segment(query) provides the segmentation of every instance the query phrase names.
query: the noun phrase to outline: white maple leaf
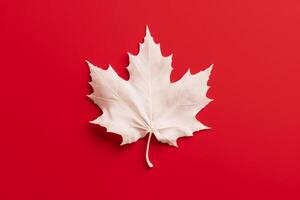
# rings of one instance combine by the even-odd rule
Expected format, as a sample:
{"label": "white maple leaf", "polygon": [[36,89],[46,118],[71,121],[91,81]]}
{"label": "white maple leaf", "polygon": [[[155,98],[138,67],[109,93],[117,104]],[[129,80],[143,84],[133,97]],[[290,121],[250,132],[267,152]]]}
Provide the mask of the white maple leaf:
{"label": "white maple leaf", "polygon": [[199,122],[195,117],[197,113],[207,105],[212,100],[207,98],[206,94],[209,87],[207,83],[213,64],[205,70],[193,75],[188,70],[181,79],[173,83],[170,82],[172,55],[166,57],[162,56],[159,44],[155,43],[147,26],[144,43],[140,44],[140,51],[136,56],[129,54],[129,64],[128,69],[130,77],[128,81],[120,78],[110,65],[107,70],[99,68],[88,62],[91,74],[92,81],[90,83],[94,91],[88,96],[102,109],[103,114],[90,123],[97,124],[106,127],[107,131],[119,134],[122,138],[122,145],[134,142],[148,134],[148,138],[146,150],[146,161],[149,167],[153,166],[148,157],[149,147],[152,134],[154,134],[158,141],[177,147],[176,141],[179,137],[192,136],[193,132],[209,128]]}

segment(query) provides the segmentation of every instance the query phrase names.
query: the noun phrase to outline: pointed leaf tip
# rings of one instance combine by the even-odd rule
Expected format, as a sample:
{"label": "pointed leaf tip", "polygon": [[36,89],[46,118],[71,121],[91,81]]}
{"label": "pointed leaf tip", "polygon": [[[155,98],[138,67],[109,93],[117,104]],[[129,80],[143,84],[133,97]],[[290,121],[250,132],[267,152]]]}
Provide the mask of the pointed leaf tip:
{"label": "pointed leaf tip", "polygon": [[89,65],[92,64],[87,60],[84,61]]}
{"label": "pointed leaf tip", "polygon": [[87,63],[87,64],[90,70],[91,72],[95,66],[87,60],[84,61]]}
{"label": "pointed leaf tip", "polygon": [[[214,65],[212,63],[210,66],[202,71],[200,71],[203,72],[209,76],[210,76],[212,69]],[[199,72],[199,73],[200,73],[200,72]]]}
{"label": "pointed leaf tip", "polygon": [[186,73],[189,75],[192,75],[190,68],[189,67]]}
{"label": "pointed leaf tip", "polygon": [[97,124],[96,120],[93,120],[91,121],[88,122],[92,124]]}
{"label": "pointed leaf tip", "polygon": [[148,25],[146,25],[146,33],[145,37],[147,38],[148,37],[152,37],[149,29]]}
{"label": "pointed leaf tip", "polygon": [[206,70],[210,73],[211,72],[214,65],[215,64],[211,64]]}

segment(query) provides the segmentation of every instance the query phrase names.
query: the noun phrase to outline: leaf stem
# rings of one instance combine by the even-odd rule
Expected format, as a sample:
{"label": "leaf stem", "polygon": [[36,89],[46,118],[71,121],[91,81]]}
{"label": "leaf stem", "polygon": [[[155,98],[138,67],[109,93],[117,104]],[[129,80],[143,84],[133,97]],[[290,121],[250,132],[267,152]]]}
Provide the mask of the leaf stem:
{"label": "leaf stem", "polygon": [[153,165],[149,159],[148,153],[149,155],[149,147],[151,139],[152,133],[153,132],[149,132],[148,141],[147,140],[146,154],[146,161],[149,167],[152,168],[153,166]]}

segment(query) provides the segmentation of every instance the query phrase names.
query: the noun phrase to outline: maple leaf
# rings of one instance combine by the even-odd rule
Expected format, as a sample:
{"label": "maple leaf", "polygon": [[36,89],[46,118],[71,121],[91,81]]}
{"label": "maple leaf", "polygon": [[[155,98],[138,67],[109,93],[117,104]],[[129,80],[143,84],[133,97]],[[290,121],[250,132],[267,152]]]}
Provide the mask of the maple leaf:
{"label": "maple leaf", "polygon": [[162,56],[159,44],[155,43],[147,26],[144,42],[140,44],[140,52],[136,55],[129,54],[129,65],[127,68],[130,76],[128,81],[120,78],[110,65],[106,71],[97,67],[87,61],[90,69],[92,81],[90,83],[94,91],[88,96],[102,109],[103,113],[101,116],[90,122],[106,127],[107,131],[115,133],[122,136],[122,145],[134,142],[148,134],[148,138],[146,150],[146,161],[149,167],[154,167],[149,158],[149,146],[152,134],[154,134],[158,141],[177,147],[177,138],[185,136],[192,136],[193,132],[209,128],[198,121],[195,116],[202,109],[212,100],[205,96],[209,87],[207,83],[213,64],[205,70],[193,75],[188,70],[181,79],[173,83],[170,80],[172,55],[166,57]]}

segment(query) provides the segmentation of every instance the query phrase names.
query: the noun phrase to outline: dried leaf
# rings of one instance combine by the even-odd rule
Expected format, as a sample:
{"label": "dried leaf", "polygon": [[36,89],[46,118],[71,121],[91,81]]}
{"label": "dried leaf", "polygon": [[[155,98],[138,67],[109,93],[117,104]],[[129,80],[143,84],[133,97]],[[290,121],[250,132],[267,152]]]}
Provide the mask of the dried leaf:
{"label": "dried leaf", "polygon": [[140,44],[140,50],[137,56],[129,54],[129,64],[128,69],[130,77],[128,81],[120,78],[110,65],[107,71],[99,68],[88,62],[91,74],[92,81],[90,83],[94,91],[89,97],[102,109],[103,114],[90,123],[97,124],[106,127],[107,131],[121,135],[123,140],[121,145],[132,143],[149,134],[146,151],[146,160],[149,167],[153,166],[148,157],[149,146],[152,134],[154,134],[158,141],[177,147],[177,140],[179,137],[192,136],[193,132],[209,128],[199,122],[195,117],[197,113],[207,105],[211,100],[205,96],[209,87],[207,83],[213,65],[205,70],[193,75],[189,71],[177,82],[171,83],[170,79],[172,56],[164,57],[161,53],[159,44],[155,43],[147,26],[144,43]]}

